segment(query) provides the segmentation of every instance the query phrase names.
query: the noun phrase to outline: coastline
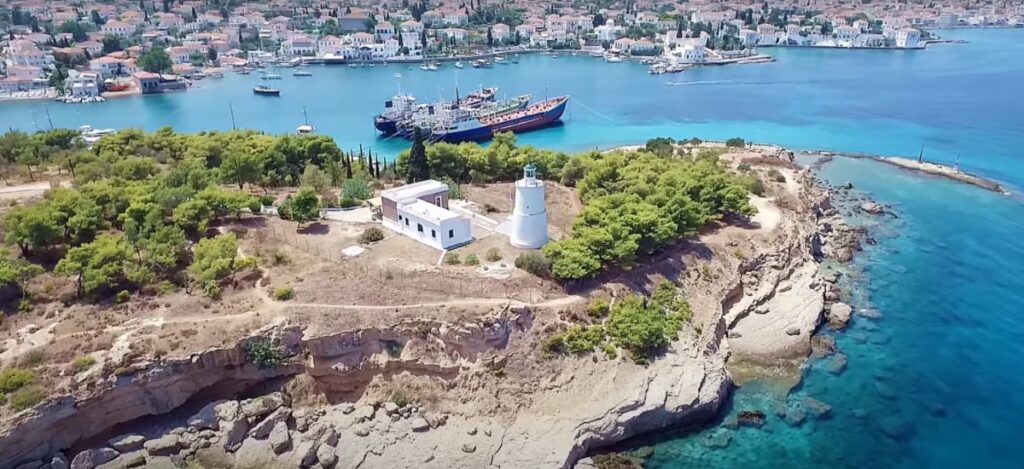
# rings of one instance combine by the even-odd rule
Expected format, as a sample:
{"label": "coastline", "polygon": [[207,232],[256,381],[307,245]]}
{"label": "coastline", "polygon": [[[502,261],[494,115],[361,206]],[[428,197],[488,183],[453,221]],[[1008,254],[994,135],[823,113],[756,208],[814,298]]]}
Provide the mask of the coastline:
{"label": "coastline", "polygon": [[[855,248],[826,188],[806,168],[794,169],[779,155],[778,162],[754,163],[760,173],[776,167],[786,175],[786,183],[773,183],[773,197],[752,199],[761,212],[746,226],[724,225],[700,240],[715,254],[710,258],[685,244],[667,256],[602,287],[621,292],[635,291],[637,279],[649,279],[675,263],[695,266],[678,279],[705,327],[681,335],[664,354],[644,368],[622,358],[570,357],[534,362],[536,333],[570,307],[580,307],[582,298],[570,296],[547,304],[508,303],[480,321],[440,322],[408,321],[344,331],[322,331],[280,320],[252,333],[252,337],[269,337],[287,346],[291,357],[307,357],[274,370],[260,370],[245,362],[245,338],[228,347],[131,365],[131,373],[81,394],[58,397],[36,410],[18,414],[6,421],[0,439],[4,465],[31,459],[46,460],[54,451],[83,448],[81,441],[103,444],[96,438],[128,422],[167,418],[215,383],[252,383],[283,377],[317,382],[320,390],[336,396],[359,392],[357,399],[302,407],[303,395],[294,388],[247,400],[215,400],[161,425],[149,424],[147,452],[154,441],[174,441],[173,448],[215,467],[291,467],[331,432],[347,443],[330,450],[341,466],[529,467],[589,467],[587,456],[629,439],[666,428],[698,427],[715,417],[730,398],[734,379],[727,366],[731,359],[772,363],[806,359],[835,290],[820,267],[824,258],[848,259]],[[444,399],[427,410],[397,411],[373,384],[384,375],[410,374],[444,382]],[[248,408],[274,406],[267,417],[296,420],[293,448],[281,451],[260,435],[265,422],[237,417],[217,406]],[[391,357],[381,346],[383,340],[400,342],[411,352]],[[753,154],[738,148],[724,159],[737,166]],[[443,342],[444,355],[429,351],[433,341]],[[159,453],[150,450],[150,461],[160,461]],[[28,441],[46,441],[49,445],[33,446]],[[797,206],[786,206],[786,199],[797,200]]]}
{"label": "coastline", "polygon": [[1013,194],[1000,182],[971,173],[963,171],[958,168],[939,163],[917,160],[905,157],[884,156],[880,155],[861,153],[842,152],[826,150],[810,150],[801,152],[801,154],[828,158],[836,156],[850,158],[869,159],[909,171],[940,177],[975,186],[1005,196],[1009,196]]}

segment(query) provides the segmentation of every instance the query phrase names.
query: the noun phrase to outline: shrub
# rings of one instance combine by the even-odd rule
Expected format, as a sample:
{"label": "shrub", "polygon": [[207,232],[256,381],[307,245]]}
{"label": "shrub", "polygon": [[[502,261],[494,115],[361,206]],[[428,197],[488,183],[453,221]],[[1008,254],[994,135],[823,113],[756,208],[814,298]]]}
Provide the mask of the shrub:
{"label": "shrub", "polygon": [[731,138],[725,141],[725,145],[728,147],[741,148],[747,145],[746,144],[745,140],[737,137],[738,138]]}
{"label": "shrub", "polygon": [[372,191],[367,181],[360,179],[348,179],[342,183],[341,189],[342,197],[349,197],[356,200],[366,200],[372,198]]}
{"label": "shrub", "polygon": [[550,275],[550,261],[540,252],[527,252],[517,257],[514,263],[516,267],[539,277],[545,277]]}
{"label": "shrub", "polygon": [[259,337],[250,339],[246,345],[246,356],[248,360],[260,369],[266,369],[279,366],[284,361],[284,357],[279,347],[274,344],[270,339]]}
{"label": "shrub", "polygon": [[751,170],[751,165],[747,163],[742,163],[738,165],[737,169],[742,172],[747,172]]}
{"label": "shrub", "polygon": [[786,183],[786,178],[781,172],[774,168],[771,168],[767,173],[767,175],[772,181],[780,183]]}
{"label": "shrub", "polygon": [[294,298],[294,291],[292,287],[288,286],[282,286],[275,289],[274,294],[274,299],[281,301],[286,301]]}
{"label": "shrub", "polygon": [[18,303],[18,311],[22,313],[28,313],[32,311],[33,307],[32,302],[27,299],[21,299]]}
{"label": "shrub", "polygon": [[449,252],[444,255],[443,262],[450,265],[459,265],[461,261],[459,255],[453,252]]}
{"label": "shrub", "polygon": [[275,201],[274,197],[268,194],[267,194],[260,196],[259,201],[262,206],[271,206],[273,205]]}
{"label": "shrub", "polygon": [[464,264],[468,266],[476,266],[480,264],[479,260],[476,254],[472,253],[467,255]]}
{"label": "shrub", "polygon": [[645,363],[650,355],[667,346],[670,338],[676,334],[681,324],[678,320],[669,317],[654,301],[648,302],[640,296],[630,296],[616,303],[612,309],[607,324],[609,334],[616,344],[629,351],[638,363]]}
{"label": "shrub", "polygon": [[0,371],[0,393],[9,393],[17,390],[29,384],[34,380],[35,376],[33,372],[29,370],[17,368],[8,368]]}
{"label": "shrub", "polygon": [[379,227],[372,226],[365,229],[363,233],[358,237],[358,242],[362,244],[368,244],[382,241],[385,236],[383,232]]}
{"label": "shrub", "polygon": [[345,195],[340,198],[339,204],[341,208],[349,208],[354,207],[359,205],[358,201],[352,197],[347,195]]}
{"label": "shrub", "polygon": [[503,259],[499,251],[495,248],[490,248],[486,253],[485,259],[489,262],[497,262]]}
{"label": "shrub", "polygon": [[72,361],[71,366],[75,373],[81,372],[91,367],[96,363],[96,359],[91,356],[85,355],[87,356],[81,356]]}
{"label": "shrub", "polygon": [[12,410],[19,411],[33,407],[44,399],[45,396],[41,388],[37,386],[31,386],[19,390],[10,395],[9,400]]}
{"label": "shrub", "polygon": [[598,318],[602,318],[606,316],[609,312],[609,303],[607,299],[603,298],[595,298],[589,303],[587,310],[588,315],[592,317]]}
{"label": "shrub", "polygon": [[755,174],[750,174],[746,176],[741,178],[741,180],[746,187],[749,192],[758,196],[763,196],[765,192],[765,187],[763,181]]}
{"label": "shrub", "polygon": [[390,397],[391,401],[399,407],[404,407],[412,403],[413,401],[412,397],[408,395],[405,391],[401,390],[393,390]]}
{"label": "shrub", "polygon": [[542,350],[548,354],[559,354],[563,353],[582,354],[590,352],[600,345],[605,341],[606,333],[605,328],[599,325],[585,326],[577,326],[572,327],[566,332],[555,334],[546,339],[542,346]]}
{"label": "shrub", "polygon": [[116,294],[115,301],[120,304],[125,303],[130,300],[131,296],[130,292],[126,290],[121,290]]}

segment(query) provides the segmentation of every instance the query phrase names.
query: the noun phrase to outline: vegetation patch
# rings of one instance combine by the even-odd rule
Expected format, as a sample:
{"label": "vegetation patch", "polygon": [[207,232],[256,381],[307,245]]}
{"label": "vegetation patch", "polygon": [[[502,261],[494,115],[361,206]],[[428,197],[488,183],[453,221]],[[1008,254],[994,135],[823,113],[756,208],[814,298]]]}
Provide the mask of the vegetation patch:
{"label": "vegetation patch", "polygon": [[275,289],[273,295],[276,300],[281,301],[285,301],[290,300],[294,298],[294,289],[290,286],[282,286]]}
{"label": "vegetation patch", "polygon": [[358,242],[361,244],[369,244],[378,242],[382,241],[385,237],[384,233],[380,228],[373,226],[367,228],[362,232],[358,238]]}
{"label": "vegetation patch", "polygon": [[278,367],[284,362],[285,357],[280,347],[268,338],[259,337],[250,339],[245,346],[247,360],[256,366],[261,369],[266,369]]}

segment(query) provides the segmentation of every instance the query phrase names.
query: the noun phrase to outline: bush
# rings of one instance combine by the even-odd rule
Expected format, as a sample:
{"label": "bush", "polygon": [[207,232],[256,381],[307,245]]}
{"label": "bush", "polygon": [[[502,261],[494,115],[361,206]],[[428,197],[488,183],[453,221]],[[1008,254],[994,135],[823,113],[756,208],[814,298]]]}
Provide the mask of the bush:
{"label": "bush", "polygon": [[385,236],[382,229],[372,226],[365,229],[363,233],[358,237],[358,242],[362,244],[368,244],[382,241]]}
{"label": "bush", "polygon": [[747,176],[742,178],[742,181],[746,187],[747,190],[751,193],[758,196],[763,196],[765,193],[765,186],[762,180],[755,174],[751,174]]}
{"label": "bush", "polygon": [[774,168],[771,168],[767,173],[767,175],[772,181],[780,183],[786,183],[786,178],[781,172]]}
{"label": "bush", "polygon": [[445,254],[443,260],[444,264],[455,265],[460,265],[460,258],[458,254],[453,252],[448,252],[450,253]]}
{"label": "bush", "polygon": [[391,401],[399,407],[404,407],[412,403],[413,401],[412,397],[408,395],[405,391],[401,390],[396,390],[391,393]]}
{"label": "bush", "polygon": [[81,372],[91,367],[96,363],[96,359],[91,356],[86,355],[79,357],[72,361],[71,366],[75,373]]}
{"label": "bush", "polygon": [[342,197],[349,197],[356,200],[366,200],[372,198],[372,192],[367,181],[360,179],[348,179],[342,183],[341,189]]}
{"label": "bush", "polygon": [[517,257],[513,264],[518,268],[539,277],[546,277],[550,275],[550,261],[540,252],[527,252]]}
{"label": "bush", "polygon": [[12,409],[17,412],[23,410],[33,407],[44,399],[45,396],[42,389],[37,386],[31,386],[19,390],[10,395],[9,402]]}
{"label": "bush", "polygon": [[115,301],[120,304],[125,303],[130,300],[131,296],[130,292],[126,290],[121,290],[116,294]]}
{"label": "bush", "polygon": [[292,287],[288,286],[282,286],[275,289],[274,294],[274,299],[281,301],[285,301],[290,300],[294,298],[294,291]]}
{"label": "bush", "polygon": [[502,260],[502,257],[498,249],[494,248],[490,248],[486,253],[485,257],[488,262],[497,262]]}
{"label": "bush", "polygon": [[725,146],[729,147],[740,148],[747,146],[745,140],[741,138],[731,138],[727,140],[726,139]]}
{"label": "bush", "polygon": [[33,307],[32,302],[27,299],[21,299],[18,303],[18,311],[21,313],[28,313],[32,311]]}
{"label": "bush", "polygon": [[284,356],[280,349],[270,339],[260,337],[251,339],[246,345],[246,356],[248,360],[260,369],[265,369],[277,367],[284,361]]}
{"label": "bush", "polygon": [[271,206],[275,203],[275,198],[268,194],[266,194],[259,197],[259,201],[262,206]]}
{"label": "bush", "polygon": [[480,264],[479,260],[476,254],[472,253],[467,255],[464,264],[468,266],[476,266]]}
{"label": "bush", "polygon": [[35,376],[33,372],[29,370],[17,368],[8,368],[0,371],[0,393],[10,393],[19,389],[29,384],[34,380]]}
{"label": "bush", "polygon": [[606,316],[609,312],[609,303],[607,299],[603,298],[595,298],[589,303],[587,310],[588,315],[592,317],[598,318],[602,318]]}
{"label": "bush", "polygon": [[341,208],[349,208],[357,206],[360,204],[357,200],[350,196],[346,195],[340,198],[339,204]]}
{"label": "bush", "polygon": [[667,346],[670,338],[676,334],[681,324],[678,320],[671,320],[665,312],[653,302],[648,302],[640,296],[630,296],[616,303],[612,309],[607,324],[609,334],[617,345],[631,352],[633,359],[640,363],[645,363],[651,355]]}
{"label": "bush", "polygon": [[606,333],[605,328],[599,325],[585,326],[577,326],[571,327],[567,332],[551,335],[542,345],[543,351],[548,354],[559,354],[563,353],[584,354],[592,351],[605,341]]}

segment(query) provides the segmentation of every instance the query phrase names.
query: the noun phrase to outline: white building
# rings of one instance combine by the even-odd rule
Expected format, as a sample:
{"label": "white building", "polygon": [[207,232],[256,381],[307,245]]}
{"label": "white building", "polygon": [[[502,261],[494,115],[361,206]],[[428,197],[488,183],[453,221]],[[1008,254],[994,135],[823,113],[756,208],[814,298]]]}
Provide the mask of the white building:
{"label": "white building", "polygon": [[386,190],[381,193],[383,226],[428,246],[441,250],[447,250],[472,242],[471,221],[448,209],[448,185],[435,180],[428,180]]}
{"label": "white building", "polygon": [[136,28],[135,26],[119,21],[108,21],[102,25],[101,30],[104,35],[111,35],[126,38],[130,36],[135,32]]}
{"label": "white building", "polygon": [[896,47],[905,48],[915,48],[920,47],[920,31],[910,28],[898,30],[895,35]]}
{"label": "white building", "polygon": [[74,70],[70,70],[68,78],[65,81],[65,89],[67,93],[74,97],[93,97],[99,95],[100,91],[101,78],[99,72],[81,72]]}
{"label": "white building", "polygon": [[544,183],[536,178],[536,167],[530,163],[524,167],[524,177],[515,183],[515,199],[513,211],[511,218],[511,231],[509,237],[511,245],[518,248],[539,249],[548,243],[548,223],[546,209]]}

